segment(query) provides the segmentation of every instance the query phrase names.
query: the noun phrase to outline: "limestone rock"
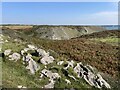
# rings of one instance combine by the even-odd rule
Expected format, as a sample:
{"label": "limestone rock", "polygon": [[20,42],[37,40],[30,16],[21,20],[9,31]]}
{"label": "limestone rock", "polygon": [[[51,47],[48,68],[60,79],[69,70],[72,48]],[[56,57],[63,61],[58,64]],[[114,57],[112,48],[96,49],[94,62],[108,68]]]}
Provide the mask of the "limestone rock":
{"label": "limestone rock", "polygon": [[55,81],[53,80],[58,79],[61,77],[58,73],[53,73],[50,71],[46,69],[43,69],[41,72],[41,76],[39,77],[43,77],[44,74],[46,77],[50,77],[49,78],[50,83],[44,86],[46,88],[54,88]]}
{"label": "limestone rock", "polygon": [[37,72],[40,68],[40,66],[32,59],[31,58],[28,62],[28,67],[27,65],[26,69],[29,69],[31,73],[31,74],[35,74],[35,72]]}
{"label": "limestone rock", "polygon": [[97,88],[102,88],[104,86],[107,88],[111,88],[109,84],[104,80],[100,74],[97,74],[97,75],[90,71],[92,70],[93,72],[93,69],[91,65],[90,68],[91,70],[88,69],[87,66],[82,65],[82,63],[77,63],[77,65],[74,69],[74,71],[78,76],[79,77],[83,77],[83,78],[88,84]]}
{"label": "limestone rock", "polygon": [[5,42],[8,42],[8,40],[5,40]]}
{"label": "limestone rock", "polygon": [[97,74],[97,82],[99,82],[100,86],[105,86],[107,88],[111,88],[111,86],[104,80],[100,74]]}
{"label": "limestone rock", "polygon": [[45,56],[40,60],[42,64],[47,65],[48,64],[53,63],[54,59],[52,56]]}
{"label": "limestone rock", "polygon": [[38,55],[44,57],[45,56],[49,56],[49,52],[46,53],[46,51],[42,49],[37,49],[37,52],[40,54]]}
{"label": "limestone rock", "polygon": [[44,69],[40,72],[51,79],[49,80],[52,80],[60,78],[60,75],[57,73],[52,73],[51,71]]}
{"label": "limestone rock", "polygon": [[64,62],[65,61],[60,61],[56,64],[58,65],[62,65]]}
{"label": "limestone rock", "polygon": [[33,45],[28,45],[28,48],[32,50],[36,50],[38,48]]}
{"label": "limestone rock", "polygon": [[19,53],[14,53],[11,55],[9,55],[9,60],[16,60],[14,61],[20,60],[21,56]]}
{"label": "limestone rock", "polygon": [[27,61],[33,60],[32,57],[32,55],[28,53],[27,56],[26,55],[24,61],[29,62]]}
{"label": "limestone rock", "polygon": [[65,80],[67,84],[71,84],[70,80],[66,79]]}
{"label": "limestone rock", "polygon": [[63,69],[69,69],[67,68],[72,67],[73,69],[74,65],[74,61],[72,59],[71,61],[67,61],[68,65],[68,66]]}
{"label": "limestone rock", "polygon": [[20,85],[19,84],[18,88],[27,88],[27,87]]}
{"label": "limestone rock", "polygon": [[7,56],[11,53],[12,50],[10,49],[8,49],[4,51],[4,55]]}
{"label": "limestone rock", "polygon": [[26,52],[30,50],[30,48],[24,48],[25,53]]}
{"label": "limestone rock", "polygon": [[21,50],[21,55],[24,55],[25,51],[23,50]]}

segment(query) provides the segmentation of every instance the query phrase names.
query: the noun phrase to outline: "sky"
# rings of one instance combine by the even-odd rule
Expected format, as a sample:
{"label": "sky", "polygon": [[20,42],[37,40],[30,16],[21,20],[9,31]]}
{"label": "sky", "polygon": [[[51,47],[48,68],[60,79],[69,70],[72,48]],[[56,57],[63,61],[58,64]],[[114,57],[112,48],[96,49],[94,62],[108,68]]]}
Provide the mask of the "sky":
{"label": "sky", "polygon": [[114,2],[2,2],[2,23],[5,24],[31,24],[48,25],[109,25],[118,24],[118,4]]}

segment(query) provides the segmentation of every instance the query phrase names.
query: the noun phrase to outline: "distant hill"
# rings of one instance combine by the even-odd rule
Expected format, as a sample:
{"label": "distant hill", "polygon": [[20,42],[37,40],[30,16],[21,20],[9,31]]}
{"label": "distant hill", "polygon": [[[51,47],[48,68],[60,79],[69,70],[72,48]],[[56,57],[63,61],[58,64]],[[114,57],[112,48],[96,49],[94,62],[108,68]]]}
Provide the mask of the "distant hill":
{"label": "distant hill", "polygon": [[38,34],[34,36],[36,36],[41,38],[45,38],[49,39],[58,40],[70,39],[74,37],[78,37],[85,34],[89,34],[95,32],[103,31],[106,30],[100,27],[90,26],[49,26],[43,27],[45,26],[41,27],[42,26],[38,27],[39,28],[34,31]]}
{"label": "distant hill", "polygon": [[99,38],[112,37],[118,37],[119,39],[120,35],[120,30],[108,30],[100,32],[95,32],[91,34],[87,35],[83,35],[79,37],[81,38]]}
{"label": "distant hill", "polygon": [[34,36],[38,38],[42,38],[56,40],[67,40],[72,38],[79,37],[82,35],[89,34],[96,32],[105,31],[105,29],[101,27],[97,26],[56,26],[40,25],[37,25],[33,26],[3,26],[3,28],[1,29],[6,30],[24,30],[23,32],[27,35]]}

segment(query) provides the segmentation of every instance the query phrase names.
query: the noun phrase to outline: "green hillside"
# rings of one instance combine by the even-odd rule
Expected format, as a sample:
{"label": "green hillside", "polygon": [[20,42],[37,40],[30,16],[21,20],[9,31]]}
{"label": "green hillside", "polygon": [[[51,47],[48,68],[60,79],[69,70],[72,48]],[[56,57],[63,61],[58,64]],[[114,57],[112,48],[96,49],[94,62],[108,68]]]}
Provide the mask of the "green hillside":
{"label": "green hillside", "polygon": [[[69,77],[64,73],[66,72],[63,68],[67,65],[67,61],[73,60],[74,62],[74,69],[77,64],[77,63],[82,62],[84,66],[88,65],[92,66],[94,69],[93,73],[95,74],[100,73],[105,80],[106,81],[110,84],[111,88],[118,88],[120,83],[119,76],[119,69],[118,62],[119,58],[118,54],[119,50],[120,47],[116,44],[119,39],[119,37],[117,37],[117,34],[103,34],[108,36],[102,39],[102,35],[101,37],[97,37],[98,34],[104,32],[99,32],[96,34],[91,38],[86,38],[92,35],[91,33],[89,36],[81,36],[81,37],[68,40],[50,40],[50,38],[47,39],[43,38],[44,39],[39,38],[40,32],[44,33],[45,31],[43,30],[39,30],[38,31],[39,27],[36,27],[35,31],[33,31],[34,29],[26,31],[22,30],[3,30],[3,38],[2,51],[3,52],[8,49],[12,49],[12,53],[16,52],[18,53],[25,48],[30,44],[43,49],[47,52],[49,52],[51,56],[52,56],[56,59],[53,63],[46,65],[47,67],[46,69],[50,70],[55,73],[58,73],[62,78],[56,80],[56,82],[54,86],[54,88],[77,88],[78,90],[81,88],[83,89],[88,88],[92,88],[92,89],[96,88],[96,87],[89,85],[83,78],[79,78],[77,77],[75,72],[74,72],[73,68],[68,68],[67,72],[72,75],[78,80],[76,81]],[[35,73],[35,75],[32,75],[29,70],[26,69],[26,65],[23,65],[23,63],[22,58],[16,62],[14,61],[10,61],[8,56],[4,56],[6,57],[3,57],[2,68],[3,73],[2,74],[3,78],[2,83],[3,81],[3,87],[7,88],[11,87],[16,88],[20,85],[24,86],[28,88],[41,88],[45,85],[49,83],[49,78],[44,76],[43,79],[40,79],[40,72],[46,67],[41,63],[38,61],[42,59],[38,56],[32,56],[32,58],[36,61],[39,66],[40,64],[40,70]],[[70,36],[77,34],[78,34],[76,29],[73,34],[72,29],[70,29],[69,33],[67,29],[64,33],[62,31],[58,31],[61,33],[58,33],[57,26],[55,31],[53,30],[58,39],[59,37],[68,32]],[[51,33],[47,33],[52,30],[46,29],[46,32],[43,36],[46,35],[51,36]],[[61,60],[65,62],[60,66],[56,64]],[[67,84],[65,80],[65,79],[70,80],[71,84]],[[33,51],[26,52],[31,54],[35,53],[34,49]],[[64,39],[66,37],[70,37],[64,35]],[[116,30],[112,32],[116,33]],[[64,28],[68,28],[70,27],[66,27]],[[104,88],[106,87],[101,87]]]}

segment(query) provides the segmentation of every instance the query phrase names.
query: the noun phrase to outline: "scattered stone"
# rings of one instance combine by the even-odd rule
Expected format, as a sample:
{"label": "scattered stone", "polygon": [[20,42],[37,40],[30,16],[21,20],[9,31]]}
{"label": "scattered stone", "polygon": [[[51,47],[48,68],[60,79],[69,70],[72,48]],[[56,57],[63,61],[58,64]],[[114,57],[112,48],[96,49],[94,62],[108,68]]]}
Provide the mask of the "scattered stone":
{"label": "scattered stone", "polygon": [[68,66],[63,69],[69,69],[67,68],[72,67],[73,69],[74,65],[74,61],[72,59],[71,61],[67,61],[68,65]]}
{"label": "scattered stone", "polygon": [[15,42],[21,43],[22,41],[19,39],[14,39]]}
{"label": "scattered stone", "polygon": [[41,59],[41,63],[45,65],[52,63],[53,63],[54,59],[52,56],[45,56]]}
{"label": "scattered stone", "polygon": [[7,56],[11,53],[12,50],[10,49],[8,49],[4,51],[4,55]]}
{"label": "scattered stone", "polygon": [[107,88],[111,88],[111,86],[104,80],[100,74],[97,74],[97,82],[100,82],[100,85],[98,85],[103,87],[104,86]]}
{"label": "scattered stone", "polygon": [[23,61],[29,62],[27,61],[33,60],[32,57],[32,55],[28,53],[27,56],[25,56],[24,60]]}
{"label": "scattered stone", "polygon": [[49,56],[49,52],[46,53],[46,51],[42,49],[37,49],[37,52],[40,54],[38,55],[44,57],[45,56]]}
{"label": "scattered stone", "polygon": [[67,84],[71,84],[70,80],[66,79],[65,80]]}
{"label": "scattered stone", "polygon": [[33,45],[28,45],[28,48],[31,50],[36,50],[38,48]]}
{"label": "scattered stone", "polygon": [[26,52],[30,50],[30,48],[24,48],[25,53]]}
{"label": "scattered stone", "polygon": [[27,88],[27,87],[20,85],[19,84],[18,88]]}
{"label": "scattered stone", "polygon": [[[111,88],[109,84],[104,80],[100,74],[95,75],[92,71],[91,73],[91,70],[88,69],[87,66],[83,66],[82,63],[77,63],[77,65],[74,69],[74,71],[78,76],[79,77],[83,77],[83,78],[88,84],[97,88],[102,88],[104,86],[107,88]],[[91,67],[89,68],[93,70],[92,66],[88,66]]]}
{"label": "scattered stone", "polygon": [[[52,73],[51,71],[44,69],[40,72],[42,73],[40,77],[43,77],[44,74],[46,77],[50,77],[49,78],[50,83],[44,86],[46,88],[54,88],[55,81],[53,80],[61,78],[59,77],[61,76],[57,73]],[[43,75],[42,76],[42,74],[43,74]]]}
{"label": "scattered stone", "polygon": [[[93,73],[89,72],[88,75],[84,75],[83,73],[83,78],[88,84],[92,86],[96,86],[94,81],[96,81],[94,79],[95,75]],[[99,88],[99,87],[98,86],[98,88]]]}
{"label": "scattered stone", "polygon": [[43,78],[44,75],[41,73],[40,78]]}
{"label": "scattered stone", "polygon": [[40,72],[51,79],[48,80],[52,80],[59,79],[61,76],[57,73],[52,73],[51,71],[44,69]]}
{"label": "scattered stone", "polygon": [[47,67],[48,66],[45,66],[45,70]]}
{"label": "scattered stone", "polygon": [[23,50],[21,50],[21,55],[24,55],[25,51]]}
{"label": "scattered stone", "polygon": [[[31,74],[35,74],[35,72],[37,72],[40,68],[40,66],[32,59],[32,55],[34,56],[33,54],[29,54],[28,52],[29,50],[33,50],[37,52],[37,56],[42,56],[42,59],[39,60],[41,63],[45,65],[45,70],[44,68],[41,72],[40,78],[42,79],[44,75],[45,76],[49,78],[50,83],[49,83],[43,87],[46,88],[54,88],[55,80],[61,78],[61,76],[57,73],[53,73],[53,72],[46,69],[48,64],[53,63],[54,59],[55,61],[54,57],[50,56],[49,57],[49,52],[46,53],[46,51],[42,49],[38,49],[33,45],[28,45],[28,48],[23,48],[25,49],[21,50],[20,54],[18,53],[14,53],[11,55],[10,56],[11,52],[11,49],[5,50],[3,54],[6,56],[9,56],[9,60],[16,60],[14,61],[20,60],[22,54],[22,56],[23,64],[28,63],[28,66],[25,68],[30,70]],[[97,88],[103,88],[101,87],[111,88],[111,87],[102,77],[99,73],[97,74],[95,74],[93,67],[89,65],[84,65],[80,62],[81,63],[77,63],[77,64],[74,68],[74,61],[72,60],[70,61],[66,61],[67,63],[65,66],[65,68],[62,68],[62,71],[64,75],[69,77],[76,81],[76,78],[74,76],[70,75],[67,69],[70,67],[74,69],[74,71],[77,75],[78,78],[83,78],[88,84]],[[57,62],[57,65],[61,65],[65,62],[64,61],[61,61]],[[68,84],[71,84],[70,80],[66,79],[65,78],[65,82]],[[22,86],[18,86],[18,88],[27,88],[23,86]],[[5,42],[7,42],[6,40]]]}
{"label": "scattered stone", "polygon": [[62,65],[64,62],[65,61],[60,61],[56,64],[58,65]]}
{"label": "scattered stone", "polygon": [[5,42],[8,42],[8,40],[5,40]]}
{"label": "scattered stone", "polygon": [[27,65],[26,69],[29,69],[31,73],[31,74],[35,74],[35,72],[37,72],[40,68],[40,66],[32,59],[31,58],[28,62],[28,67]]}
{"label": "scattered stone", "polygon": [[9,55],[9,60],[16,60],[14,61],[20,60],[21,57],[19,53],[14,53],[11,55]]}

